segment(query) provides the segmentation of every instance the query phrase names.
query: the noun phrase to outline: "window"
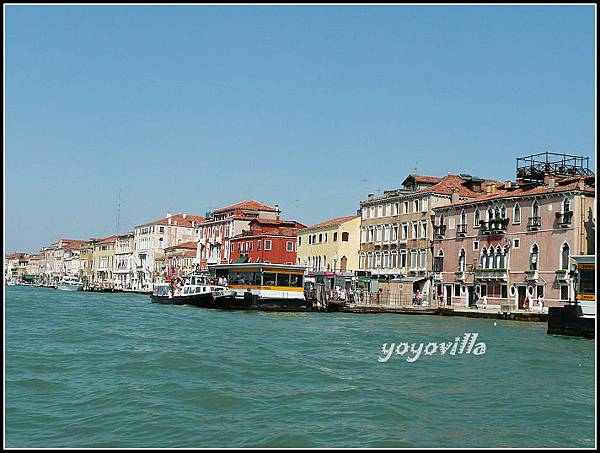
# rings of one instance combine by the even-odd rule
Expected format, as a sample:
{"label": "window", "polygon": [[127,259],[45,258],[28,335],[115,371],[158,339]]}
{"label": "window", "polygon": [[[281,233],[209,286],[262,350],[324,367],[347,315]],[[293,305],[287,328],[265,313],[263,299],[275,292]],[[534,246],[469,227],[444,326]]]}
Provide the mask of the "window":
{"label": "window", "polygon": [[476,208],[474,212],[474,227],[476,228],[480,226],[480,213],[478,208]]}
{"label": "window", "polygon": [[381,266],[381,254],[380,252],[376,252],[375,255],[375,266],[376,268],[380,268]]}
{"label": "window", "polygon": [[294,244],[293,241],[287,241],[287,246],[286,250],[289,252],[293,252],[294,248]]}
{"label": "window", "polygon": [[399,215],[399,211],[400,204],[397,202],[393,204],[393,208],[392,215],[395,216]]}
{"label": "window", "polygon": [[386,204],[385,209],[385,216],[390,216],[391,214],[391,204]]}
{"label": "window", "polygon": [[376,231],[376,242],[381,242],[382,240],[382,225],[378,225]]}
{"label": "window", "polygon": [[508,298],[508,285],[506,284],[501,284],[501,298]]}
{"label": "window", "polygon": [[[257,250],[261,250],[262,239],[261,241],[260,238],[257,242]],[[301,238],[299,238],[300,240],[300,244],[301,242]]]}
{"label": "window", "polygon": [[477,240],[473,241],[473,250],[478,250],[479,242],[480,241],[475,241]]}
{"label": "window", "polygon": [[427,221],[422,221],[421,224],[421,238],[427,239]]}
{"label": "window", "polygon": [[389,241],[390,239],[390,225],[385,225],[384,228],[384,241]]}
{"label": "window", "polygon": [[396,251],[392,251],[391,254],[391,266],[392,268],[396,268],[398,263],[397,257],[397,253]]}
{"label": "window", "polygon": [[400,253],[400,267],[402,268],[406,268],[407,266],[407,252],[404,250],[403,249]]}
{"label": "window", "polygon": [[454,296],[456,297],[460,297],[460,291],[461,287],[460,284],[455,284],[454,287]]}
{"label": "window", "polygon": [[569,300],[569,286],[567,285],[561,285],[560,288],[560,300]]}
{"label": "window", "polygon": [[388,252],[384,252],[383,255],[383,262],[382,267],[385,268],[389,268],[389,254]]}
{"label": "window", "polygon": [[412,225],[412,239],[418,239],[418,222],[413,222]]}
{"label": "window", "polygon": [[530,252],[530,257],[529,261],[530,265],[530,270],[537,270],[538,268],[539,256],[539,250],[537,244],[534,244],[531,249]]}
{"label": "window", "polygon": [[398,240],[398,224],[394,224],[393,226],[392,224],[392,235],[391,240],[394,242]]}
{"label": "window", "polygon": [[413,202],[413,210],[414,212],[418,212],[419,210],[419,200],[417,199],[416,198]]}
{"label": "window", "polygon": [[359,267],[360,269],[364,269],[365,267],[365,255],[361,253],[359,256]]}
{"label": "window", "polygon": [[536,285],[536,297],[544,297],[544,286],[542,285]]}
{"label": "window", "polygon": [[518,249],[516,248],[520,248],[520,239],[515,238],[513,241],[513,248]]}
{"label": "window", "polygon": [[333,240],[334,242],[338,240],[337,239],[338,233],[336,232],[334,232],[333,236]]}
{"label": "window", "polygon": [[570,254],[569,245],[565,242],[561,248],[561,264],[560,269],[567,270],[569,269],[569,258]]}
{"label": "window", "polygon": [[267,250],[271,250],[272,245],[272,241],[271,240],[267,240],[265,239],[264,249]]}
{"label": "window", "polygon": [[372,206],[370,208],[370,213],[369,218],[374,218],[375,216],[375,208],[376,207]]}
{"label": "window", "polygon": [[378,217],[383,217],[383,205],[379,205],[378,207],[377,205],[377,211]]}
{"label": "window", "polygon": [[368,242],[374,242],[374,228],[375,227],[371,226],[369,228],[369,238]]}
{"label": "window", "polygon": [[367,215],[368,213],[367,208],[364,208],[363,206],[362,211],[362,218],[363,220],[367,219]]}
{"label": "window", "polygon": [[417,262],[418,252],[415,250],[411,250],[411,258],[410,269],[413,270],[417,270],[418,263]]}
{"label": "window", "polygon": [[321,232],[318,237],[319,243],[323,242],[323,236]]}
{"label": "window", "polygon": [[481,284],[480,287],[480,296],[482,297],[487,296],[487,284]]}
{"label": "window", "polygon": [[[298,246],[301,246],[302,244],[302,238],[300,235],[298,238]],[[258,241],[259,245],[258,249],[260,249],[260,240],[259,243]]]}
{"label": "window", "polygon": [[535,200],[532,206],[532,217],[539,217],[539,203]]}
{"label": "window", "polygon": [[466,212],[463,208],[461,211],[460,220],[461,225],[466,225],[467,223],[467,219]]}
{"label": "window", "polygon": [[403,214],[408,214],[409,212],[409,203],[408,201],[404,201],[403,204]]}
{"label": "window", "polygon": [[348,242],[349,240],[349,233],[347,232],[342,232],[342,241],[344,242]]}
{"label": "window", "polygon": [[361,233],[360,240],[361,244],[362,244],[366,243],[367,235],[367,231],[364,227],[362,230],[361,228]]}
{"label": "window", "polygon": [[428,199],[426,198],[425,197],[422,201],[422,212],[427,212],[428,210]]}
{"label": "window", "polygon": [[464,250],[465,249],[461,249],[459,256],[458,267],[460,272],[465,272],[466,264],[466,254]]}
{"label": "window", "polygon": [[562,211],[563,213],[570,212],[570,201],[569,199],[565,197],[562,204]]}
{"label": "window", "polygon": [[401,234],[402,232],[401,239],[404,241],[406,241],[408,237],[408,224],[406,223],[402,223],[402,227]]}

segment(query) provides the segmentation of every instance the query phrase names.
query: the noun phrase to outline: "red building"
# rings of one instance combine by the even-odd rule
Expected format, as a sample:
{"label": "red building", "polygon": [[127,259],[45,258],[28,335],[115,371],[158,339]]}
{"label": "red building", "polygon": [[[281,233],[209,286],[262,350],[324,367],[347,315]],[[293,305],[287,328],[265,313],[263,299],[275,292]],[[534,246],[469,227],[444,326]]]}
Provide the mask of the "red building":
{"label": "red building", "polygon": [[174,246],[165,248],[165,255],[168,261],[166,281],[170,281],[173,279],[187,275],[191,273],[195,270],[195,260],[197,247],[197,243],[194,241],[188,241],[190,242],[181,243]]}
{"label": "red building", "polygon": [[295,221],[288,221],[277,219],[264,219],[258,218],[250,221],[248,229],[230,239],[229,263],[245,262],[283,264],[296,264],[296,237],[298,231],[307,227]]}

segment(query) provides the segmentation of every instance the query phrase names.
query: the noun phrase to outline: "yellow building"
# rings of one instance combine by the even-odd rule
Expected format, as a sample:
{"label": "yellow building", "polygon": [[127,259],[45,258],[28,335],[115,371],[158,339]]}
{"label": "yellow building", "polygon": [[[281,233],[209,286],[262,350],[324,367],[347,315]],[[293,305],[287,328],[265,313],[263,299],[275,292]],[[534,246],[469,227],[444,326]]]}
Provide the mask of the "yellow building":
{"label": "yellow building", "polygon": [[329,277],[333,284],[333,276],[350,277],[358,268],[358,257],[360,246],[360,215],[349,216],[331,219],[298,231],[297,246],[297,264],[307,266],[307,276]]}
{"label": "yellow building", "polygon": [[115,247],[116,237],[115,235],[99,240],[94,244],[93,259],[93,266],[94,282],[102,286],[112,286],[114,282],[113,269],[113,264],[115,252]]}

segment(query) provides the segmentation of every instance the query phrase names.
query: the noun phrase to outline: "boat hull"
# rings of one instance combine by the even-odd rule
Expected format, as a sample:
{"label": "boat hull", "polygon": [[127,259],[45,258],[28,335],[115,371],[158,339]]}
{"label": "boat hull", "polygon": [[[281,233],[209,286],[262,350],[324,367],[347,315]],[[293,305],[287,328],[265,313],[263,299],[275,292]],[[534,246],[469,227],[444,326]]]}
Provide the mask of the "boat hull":
{"label": "boat hull", "polygon": [[574,305],[566,305],[563,307],[549,307],[548,318],[548,328],[547,333],[557,335],[580,336],[590,338],[595,338],[595,317],[582,316],[581,309]]}
{"label": "boat hull", "polygon": [[260,298],[255,295],[245,294],[244,297],[237,297],[230,295],[215,298],[211,292],[206,294],[195,294],[187,296],[174,296],[170,298],[166,296],[151,295],[152,302],[157,303],[180,305],[186,304],[206,308],[230,310],[254,310],[267,311],[290,312],[298,312],[313,311],[313,307],[312,303],[303,299],[273,298]]}
{"label": "boat hull", "polygon": [[83,287],[82,285],[59,285],[58,284],[57,289],[65,291],[81,291]]}

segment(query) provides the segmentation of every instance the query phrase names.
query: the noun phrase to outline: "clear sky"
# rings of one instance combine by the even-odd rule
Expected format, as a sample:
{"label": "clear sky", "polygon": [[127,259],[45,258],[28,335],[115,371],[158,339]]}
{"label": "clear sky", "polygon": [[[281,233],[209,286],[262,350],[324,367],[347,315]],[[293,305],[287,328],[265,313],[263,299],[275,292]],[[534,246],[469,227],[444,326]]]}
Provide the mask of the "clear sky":
{"label": "clear sky", "polygon": [[367,194],[398,187],[409,172],[435,176],[463,173],[502,180],[514,179],[516,157],[547,150],[589,156],[595,169],[595,6],[451,6],[325,6],[219,7],[197,6],[5,6],[5,250],[31,252],[60,238],[85,239],[115,234],[117,223],[117,198],[121,190],[120,232],[165,215],[167,211],[203,215],[207,209],[250,199],[281,206],[283,216],[310,225],[332,217],[354,214]]}

